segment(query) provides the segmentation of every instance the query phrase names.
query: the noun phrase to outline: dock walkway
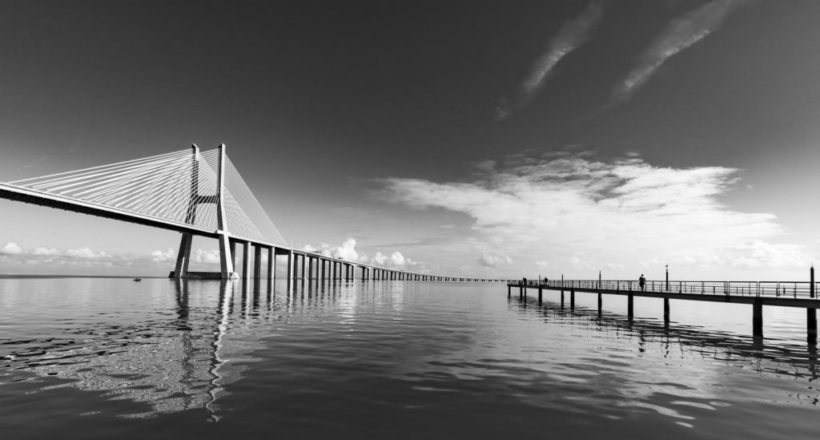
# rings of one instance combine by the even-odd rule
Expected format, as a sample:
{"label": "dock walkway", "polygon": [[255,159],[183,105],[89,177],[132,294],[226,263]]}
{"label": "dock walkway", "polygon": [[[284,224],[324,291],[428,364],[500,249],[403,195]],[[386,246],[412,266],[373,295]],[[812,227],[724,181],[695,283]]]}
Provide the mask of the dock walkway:
{"label": "dock walkway", "polygon": [[598,294],[598,310],[600,315],[604,295],[618,295],[627,297],[628,311],[628,320],[633,320],[633,297],[646,297],[664,299],[664,322],[668,324],[670,311],[670,299],[681,300],[750,304],[753,310],[752,319],[754,336],[763,336],[762,306],[773,306],[805,308],[807,315],[807,339],[816,344],[817,332],[816,308],[820,307],[820,300],[816,295],[818,285],[813,280],[808,282],[757,281],[646,281],[644,288],[640,287],[638,281],[626,280],[550,280],[545,282],[532,280],[526,282],[518,281],[508,283],[508,297],[512,296],[512,288],[518,288],[520,297],[525,300],[528,289],[537,289],[539,305],[542,301],[543,290],[555,290],[561,292],[561,301],[563,306],[565,291],[570,293],[570,307],[574,308],[576,292]]}

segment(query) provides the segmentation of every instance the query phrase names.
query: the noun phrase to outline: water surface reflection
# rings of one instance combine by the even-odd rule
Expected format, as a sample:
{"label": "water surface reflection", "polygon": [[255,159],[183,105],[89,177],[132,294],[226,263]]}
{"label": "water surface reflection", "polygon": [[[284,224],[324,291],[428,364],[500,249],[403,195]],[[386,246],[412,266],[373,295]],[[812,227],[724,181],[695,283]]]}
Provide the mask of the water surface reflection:
{"label": "water surface reflection", "polygon": [[[0,426],[15,424],[32,438],[54,433],[82,417],[94,419],[98,431],[111,418],[135,421],[125,429],[112,423],[108,435],[143,437],[174,420],[173,434],[190,433],[206,421],[217,422],[197,435],[208,438],[240,430],[254,436],[276,426],[278,433],[311,438],[337,436],[340,429],[352,436],[406,438],[467,436],[491,439],[503,435],[541,436],[546,422],[554,435],[580,438],[614,436],[652,438],[662,430],[668,438],[743,436],[751,438],[784,438],[818,433],[812,418],[817,416],[817,352],[791,340],[753,338],[707,326],[639,319],[631,323],[617,311],[600,314],[580,301],[572,311],[555,302],[507,300],[504,286],[391,282],[351,283],[259,283],[153,280],[0,280]],[[39,404],[37,416],[49,423],[23,426],[16,421],[30,416],[32,402]]]}

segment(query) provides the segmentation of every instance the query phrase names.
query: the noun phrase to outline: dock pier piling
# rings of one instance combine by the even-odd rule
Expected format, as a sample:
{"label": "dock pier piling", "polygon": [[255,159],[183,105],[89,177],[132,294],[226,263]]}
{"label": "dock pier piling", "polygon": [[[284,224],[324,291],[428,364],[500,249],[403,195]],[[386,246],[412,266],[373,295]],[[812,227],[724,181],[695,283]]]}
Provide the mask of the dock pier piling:
{"label": "dock pier piling", "polygon": [[763,337],[763,325],[762,306],[762,302],[759,298],[754,301],[753,306],[753,336],[758,337]]}

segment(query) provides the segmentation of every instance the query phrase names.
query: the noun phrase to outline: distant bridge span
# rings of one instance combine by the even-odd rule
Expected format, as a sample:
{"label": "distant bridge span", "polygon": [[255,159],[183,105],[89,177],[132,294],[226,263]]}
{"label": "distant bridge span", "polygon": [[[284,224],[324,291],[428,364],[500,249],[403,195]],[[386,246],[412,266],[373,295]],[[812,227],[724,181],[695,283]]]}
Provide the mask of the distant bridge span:
{"label": "distant bridge span", "polygon": [[[276,256],[287,256],[287,279],[353,280],[358,269],[362,280],[474,281],[502,281],[482,278],[460,277],[415,273],[397,269],[353,262],[292,248],[286,242],[226,155],[224,144],[215,149],[201,152],[196,145],[187,150],[0,184],[0,198],[55,208],[179,232],[182,236],[174,269],[169,276],[175,278],[273,278],[276,272],[275,267]],[[219,243],[220,272],[194,272],[188,271],[193,235],[216,239]],[[237,245],[242,245],[242,268],[237,272],[235,262]],[[263,251],[267,253],[267,268],[263,270]]]}

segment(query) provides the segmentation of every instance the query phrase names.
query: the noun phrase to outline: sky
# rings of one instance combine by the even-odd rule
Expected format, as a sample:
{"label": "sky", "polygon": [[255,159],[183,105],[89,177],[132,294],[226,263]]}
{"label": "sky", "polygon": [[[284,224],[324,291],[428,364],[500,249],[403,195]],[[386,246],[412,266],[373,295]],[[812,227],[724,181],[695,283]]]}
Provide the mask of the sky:
{"label": "sky", "polygon": [[[491,1],[294,1],[260,2],[46,1],[0,1],[0,181],[4,182],[186,149],[194,142],[205,150],[225,142],[229,157],[289,244],[354,260],[443,275],[572,278],[663,278],[667,264],[672,279],[804,280],[820,255],[819,206],[812,197],[820,185],[820,50],[820,2],[731,0]],[[0,273],[132,274],[161,275],[172,269],[180,234],[0,199]],[[216,242],[198,238],[194,244],[197,267],[213,266]]]}

